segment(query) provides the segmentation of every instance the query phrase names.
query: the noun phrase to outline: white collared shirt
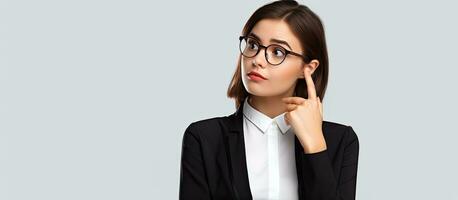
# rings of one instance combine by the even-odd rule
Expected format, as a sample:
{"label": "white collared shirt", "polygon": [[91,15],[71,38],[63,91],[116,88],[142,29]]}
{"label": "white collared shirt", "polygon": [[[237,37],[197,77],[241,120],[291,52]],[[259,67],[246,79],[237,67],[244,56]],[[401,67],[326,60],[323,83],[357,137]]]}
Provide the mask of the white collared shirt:
{"label": "white collared shirt", "polygon": [[297,174],[296,170],[294,144],[294,133],[290,125],[287,125],[284,119],[284,112],[273,119],[252,107],[248,102],[248,96],[244,101],[243,112],[244,116],[243,125],[247,166],[248,171],[249,183],[253,199],[256,200],[298,200],[298,195]]}

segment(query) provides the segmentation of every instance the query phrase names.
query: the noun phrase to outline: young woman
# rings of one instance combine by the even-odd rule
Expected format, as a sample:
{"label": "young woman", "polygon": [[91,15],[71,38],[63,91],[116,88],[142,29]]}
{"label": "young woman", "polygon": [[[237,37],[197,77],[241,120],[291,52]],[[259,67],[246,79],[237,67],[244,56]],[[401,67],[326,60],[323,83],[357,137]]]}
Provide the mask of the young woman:
{"label": "young woman", "polygon": [[272,2],[257,9],[247,21],[239,38],[240,46],[240,55],[238,64],[228,90],[228,96],[235,99],[237,111],[230,115],[205,119],[191,123],[186,129],[183,138],[181,160],[179,198],[192,200],[203,199],[279,199],[283,200],[296,199],[307,199],[346,200],[355,199],[359,148],[358,138],[351,126],[323,120],[322,100],[325,93],[329,73],[327,50],[323,25],[318,16],[305,6],[289,0]]}

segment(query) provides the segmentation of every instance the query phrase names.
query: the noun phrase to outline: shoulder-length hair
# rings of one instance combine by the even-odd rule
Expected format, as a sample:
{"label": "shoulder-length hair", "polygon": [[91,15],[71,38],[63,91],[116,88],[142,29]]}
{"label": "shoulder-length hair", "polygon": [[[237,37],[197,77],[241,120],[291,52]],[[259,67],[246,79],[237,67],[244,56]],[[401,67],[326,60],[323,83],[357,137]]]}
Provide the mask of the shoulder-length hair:
{"label": "shoulder-length hair", "polygon": [[[306,6],[299,4],[293,0],[280,0],[265,5],[259,8],[253,13],[244,26],[242,33],[245,36],[249,34],[258,21],[265,19],[277,19],[282,20],[287,23],[293,33],[299,40],[306,56],[311,60],[316,59],[319,61],[319,65],[312,75],[313,80],[315,85],[318,97],[323,101],[328,80],[328,56],[325,38],[324,28],[319,17]],[[234,99],[237,110],[241,104],[249,94],[246,90],[242,82],[241,75],[241,55],[238,56],[237,67],[231,81],[227,91],[227,96]],[[296,83],[294,91],[294,96],[308,98],[305,79],[299,79]]]}

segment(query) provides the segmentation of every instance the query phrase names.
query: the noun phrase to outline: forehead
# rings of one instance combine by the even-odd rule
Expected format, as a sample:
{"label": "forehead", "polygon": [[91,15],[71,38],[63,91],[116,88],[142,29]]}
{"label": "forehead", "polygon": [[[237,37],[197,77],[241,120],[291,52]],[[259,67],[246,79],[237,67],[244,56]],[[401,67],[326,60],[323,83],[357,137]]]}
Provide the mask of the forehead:
{"label": "forehead", "polygon": [[256,23],[256,24],[250,32],[256,34],[264,45],[271,44],[271,39],[276,39],[286,41],[292,49],[294,51],[302,51],[299,39],[295,36],[289,27],[287,23],[281,20],[275,19],[263,19]]}

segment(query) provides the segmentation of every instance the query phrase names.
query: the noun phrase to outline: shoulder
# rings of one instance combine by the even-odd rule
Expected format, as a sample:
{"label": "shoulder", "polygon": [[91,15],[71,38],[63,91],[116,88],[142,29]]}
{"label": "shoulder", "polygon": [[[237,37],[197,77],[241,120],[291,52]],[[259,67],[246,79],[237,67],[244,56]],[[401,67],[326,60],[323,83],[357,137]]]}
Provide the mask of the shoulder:
{"label": "shoulder", "polygon": [[338,140],[339,142],[343,142],[347,144],[354,142],[358,143],[358,137],[356,133],[351,125],[336,122],[328,121],[323,121],[323,133],[325,137],[329,140]]}
{"label": "shoulder", "polygon": [[227,116],[216,116],[218,117],[214,117],[202,119],[197,120],[192,122],[187,126],[184,135],[188,134],[193,136],[194,137],[199,139],[205,137],[212,137],[219,136],[222,131],[223,121],[227,120]]}
{"label": "shoulder", "polygon": [[214,117],[202,119],[195,121],[191,122],[186,129],[190,131],[199,131],[199,132],[212,129],[217,128],[221,122],[226,117],[217,116],[219,117]]}

